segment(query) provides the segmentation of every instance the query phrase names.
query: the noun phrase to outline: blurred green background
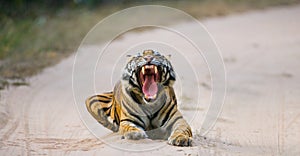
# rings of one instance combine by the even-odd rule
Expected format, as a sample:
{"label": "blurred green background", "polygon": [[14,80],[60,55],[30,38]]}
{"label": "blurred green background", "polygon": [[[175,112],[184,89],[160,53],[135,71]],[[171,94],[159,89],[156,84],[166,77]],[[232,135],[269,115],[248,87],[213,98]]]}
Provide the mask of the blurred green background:
{"label": "blurred green background", "polygon": [[[184,11],[199,19],[210,17],[227,15],[233,13],[237,13],[255,9],[262,9],[273,6],[289,5],[298,4],[300,0],[189,0],[167,0],[163,1],[149,0],[54,0],[1,0],[0,5],[0,89],[3,89],[11,84],[16,85],[26,85],[26,78],[36,74],[46,67],[55,64],[64,58],[75,52],[83,38],[90,29],[103,18],[115,12],[128,7],[140,5],[152,4],[170,6]],[[105,41],[105,35],[101,38]]]}

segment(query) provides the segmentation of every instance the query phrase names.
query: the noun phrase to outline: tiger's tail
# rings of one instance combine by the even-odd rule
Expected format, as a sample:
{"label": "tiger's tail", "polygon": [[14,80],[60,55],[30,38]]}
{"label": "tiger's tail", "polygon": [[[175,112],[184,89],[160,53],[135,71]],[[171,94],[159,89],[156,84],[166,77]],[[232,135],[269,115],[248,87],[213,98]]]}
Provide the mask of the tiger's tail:
{"label": "tiger's tail", "polygon": [[110,92],[102,94],[99,95],[95,95],[87,99],[85,103],[86,103],[86,105],[87,109],[92,116],[101,124],[105,127],[113,131],[113,132],[117,132],[119,128],[119,122],[118,115],[116,110],[116,106],[114,105],[113,92]]}

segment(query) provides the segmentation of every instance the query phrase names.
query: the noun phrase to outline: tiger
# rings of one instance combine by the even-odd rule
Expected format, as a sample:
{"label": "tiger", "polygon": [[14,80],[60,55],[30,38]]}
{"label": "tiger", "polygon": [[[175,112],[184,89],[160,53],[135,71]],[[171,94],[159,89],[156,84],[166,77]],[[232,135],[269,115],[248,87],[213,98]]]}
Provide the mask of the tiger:
{"label": "tiger", "polygon": [[131,56],[122,73],[121,78],[116,84],[113,91],[91,96],[85,101],[88,112],[101,124],[114,132],[118,132],[122,137],[124,139],[136,140],[148,138],[157,139],[166,139],[168,144],[176,146],[192,146],[192,133],[191,128],[177,108],[177,101],[173,86],[176,79],[174,70],[168,58],[156,51],[152,50],[144,50],[144,51],[133,56]]}

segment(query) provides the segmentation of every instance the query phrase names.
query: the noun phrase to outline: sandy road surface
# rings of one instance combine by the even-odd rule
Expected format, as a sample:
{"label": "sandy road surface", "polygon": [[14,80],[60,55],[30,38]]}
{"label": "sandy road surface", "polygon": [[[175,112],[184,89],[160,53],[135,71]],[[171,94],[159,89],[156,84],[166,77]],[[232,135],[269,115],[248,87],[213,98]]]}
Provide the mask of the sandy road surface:
{"label": "sandy road surface", "polygon": [[[1,109],[7,111],[8,121],[1,116],[0,145],[0,155],[113,155],[117,154],[126,155],[262,155],[300,155],[300,82],[300,17],[300,5],[288,7],[276,8],[261,11],[210,19],[203,21],[221,48],[227,70],[227,95],[222,114],[214,127],[205,138],[197,136],[195,138],[195,146],[186,148],[167,146],[158,149],[137,153],[120,150],[110,147],[94,137],[81,121],[73,101],[71,78],[74,55],[55,66],[47,69],[39,75],[30,79],[31,86],[12,88],[7,91],[1,91]],[[129,35],[115,44],[122,46],[144,35],[150,37],[158,36],[164,33],[159,30]],[[134,142],[130,145],[140,149],[149,144],[156,144],[165,145],[164,141],[143,140]],[[201,114],[205,113],[207,106],[203,105],[201,109],[187,109],[191,106],[186,106],[183,112],[187,117],[193,111],[197,111]],[[83,71],[89,62],[89,53],[84,53],[77,58],[82,64]],[[206,103],[209,99],[210,87],[202,84],[203,93],[201,102]],[[127,140],[121,140],[117,135],[106,136],[120,145],[128,144]],[[179,25],[188,29],[194,26],[186,23]],[[210,81],[205,75],[201,78],[203,82]],[[105,90],[111,86],[102,82]],[[83,92],[84,96],[91,94]]]}

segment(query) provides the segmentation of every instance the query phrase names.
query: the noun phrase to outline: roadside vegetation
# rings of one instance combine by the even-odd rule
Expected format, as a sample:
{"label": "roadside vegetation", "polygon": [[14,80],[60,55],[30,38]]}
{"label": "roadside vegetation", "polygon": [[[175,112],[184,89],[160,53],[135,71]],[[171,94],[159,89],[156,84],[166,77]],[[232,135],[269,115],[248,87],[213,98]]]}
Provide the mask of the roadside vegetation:
{"label": "roadside vegetation", "polygon": [[[90,29],[103,18],[117,11],[127,7],[146,4],[151,4],[164,5],[180,9],[199,19],[210,17],[227,15],[233,13],[242,12],[253,9],[263,9],[267,7],[273,6],[292,5],[300,2],[300,0],[197,0],[188,1],[182,0],[167,0],[163,1],[147,0],[140,1],[132,0],[76,0],[72,1],[60,0],[47,0],[43,1],[39,0],[14,0],[10,1],[4,1],[0,2],[0,70],[0,90],[10,85],[28,85],[25,79],[40,72],[46,67],[56,64],[62,59],[75,52],[83,38]],[[101,39],[105,40],[105,36]]]}

